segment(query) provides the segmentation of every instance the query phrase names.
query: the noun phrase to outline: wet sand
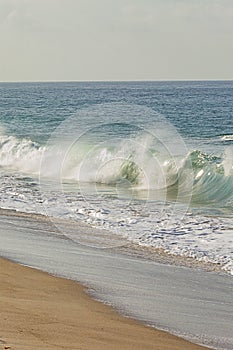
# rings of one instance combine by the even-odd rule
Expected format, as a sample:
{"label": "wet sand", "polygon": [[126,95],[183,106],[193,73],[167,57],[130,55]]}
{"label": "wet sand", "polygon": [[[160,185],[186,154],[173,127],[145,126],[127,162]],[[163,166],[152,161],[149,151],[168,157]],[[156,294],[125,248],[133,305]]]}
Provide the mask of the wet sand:
{"label": "wet sand", "polygon": [[199,346],[165,332],[156,330],[145,326],[137,321],[121,316],[110,307],[91,299],[85,292],[85,288],[77,283],[72,281],[51,276],[43,272],[16,264],[4,259],[0,259],[0,274],[1,278],[0,291],[0,349],[23,350],[55,350],[59,349],[114,350],[125,349],[142,350],[147,349],[170,350],[195,350],[208,349],[205,347]]}

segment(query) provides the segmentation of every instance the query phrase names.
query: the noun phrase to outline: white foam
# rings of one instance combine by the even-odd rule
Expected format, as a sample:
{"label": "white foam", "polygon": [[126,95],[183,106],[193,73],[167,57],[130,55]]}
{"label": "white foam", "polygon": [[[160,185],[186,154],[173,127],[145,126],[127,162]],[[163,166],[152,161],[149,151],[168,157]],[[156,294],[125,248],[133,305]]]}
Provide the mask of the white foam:
{"label": "white foam", "polygon": [[233,135],[223,135],[225,136],[221,136],[221,140],[224,141],[233,141]]}
{"label": "white foam", "polygon": [[39,174],[40,164],[41,158],[45,147],[41,147],[35,143],[30,140],[24,139],[18,139],[14,136],[0,135],[0,167],[6,167],[10,168],[17,169],[23,172],[27,172],[32,174],[35,173]]}
{"label": "white foam", "polygon": [[224,159],[222,163],[224,170],[225,176],[229,176],[233,175],[233,148],[231,147],[227,147],[225,150]]}

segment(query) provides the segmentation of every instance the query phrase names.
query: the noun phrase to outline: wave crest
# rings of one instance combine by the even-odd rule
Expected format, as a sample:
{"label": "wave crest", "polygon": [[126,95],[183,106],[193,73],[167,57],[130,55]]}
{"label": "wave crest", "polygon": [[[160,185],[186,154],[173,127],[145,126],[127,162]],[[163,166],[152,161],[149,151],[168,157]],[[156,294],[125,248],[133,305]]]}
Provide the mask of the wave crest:
{"label": "wave crest", "polygon": [[[140,190],[156,190],[167,189],[167,196],[176,197],[179,185],[184,200],[191,181],[192,197],[192,202],[209,205],[223,202],[233,206],[233,151],[229,147],[222,158],[214,155],[210,155],[195,149],[185,156],[173,157],[158,145],[154,144],[147,136],[132,140],[126,140],[116,144],[101,144],[93,149],[89,144],[75,145],[68,152],[62,153],[62,144],[49,149],[45,146],[41,146],[29,139],[19,139],[14,136],[0,135],[0,164],[1,168],[14,169],[20,172],[35,174],[52,178],[57,175],[54,171],[57,157],[63,157],[62,169],[59,169],[59,176],[63,179],[82,182],[97,183],[108,185],[121,185],[136,188]],[[45,167],[40,168],[42,157],[45,162]]]}
{"label": "wave crest", "polygon": [[233,135],[229,134],[221,136],[221,140],[224,141],[233,141]]}
{"label": "wave crest", "polygon": [[19,139],[13,136],[0,135],[0,166],[2,167],[16,169],[23,172],[34,173],[38,173],[39,171],[41,158],[43,154],[44,148],[29,139]]}

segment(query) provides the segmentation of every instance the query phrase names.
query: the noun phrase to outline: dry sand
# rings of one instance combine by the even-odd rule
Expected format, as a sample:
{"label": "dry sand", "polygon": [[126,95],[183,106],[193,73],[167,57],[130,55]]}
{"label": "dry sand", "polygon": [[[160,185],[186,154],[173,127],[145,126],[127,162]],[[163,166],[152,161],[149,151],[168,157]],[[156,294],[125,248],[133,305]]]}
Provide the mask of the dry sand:
{"label": "dry sand", "polygon": [[85,293],[85,289],[77,283],[69,280],[53,277],[37,270],[21,266],[0,258],[0,274],[1,278],[0,289],[0,349],[23,350],[81,349],[92,350],[145,350],[149,349],[168,350],[199,350],[207,348],[192,344],[182,339],[164,332],[147,327],[136,321],[121,316],[110,307],[93,300]]}

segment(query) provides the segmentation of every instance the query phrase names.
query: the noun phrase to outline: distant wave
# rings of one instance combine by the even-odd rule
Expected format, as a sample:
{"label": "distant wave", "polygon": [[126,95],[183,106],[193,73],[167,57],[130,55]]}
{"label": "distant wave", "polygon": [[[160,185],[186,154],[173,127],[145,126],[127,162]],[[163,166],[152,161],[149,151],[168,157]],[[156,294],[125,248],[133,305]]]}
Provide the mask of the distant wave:
{"label": "distant wave", "polygon": [[221,140],[224,141],[233,141],[233,135],[223,135],[222,137],[221,135]]}

